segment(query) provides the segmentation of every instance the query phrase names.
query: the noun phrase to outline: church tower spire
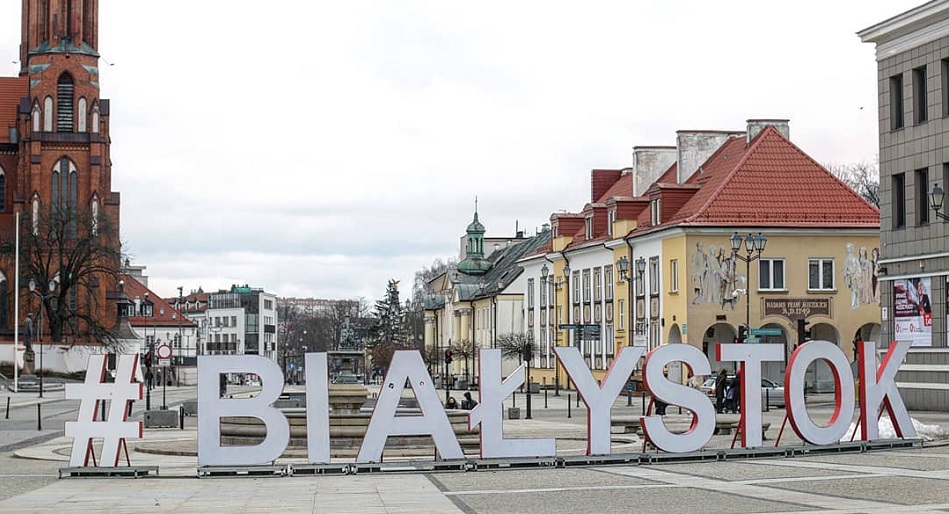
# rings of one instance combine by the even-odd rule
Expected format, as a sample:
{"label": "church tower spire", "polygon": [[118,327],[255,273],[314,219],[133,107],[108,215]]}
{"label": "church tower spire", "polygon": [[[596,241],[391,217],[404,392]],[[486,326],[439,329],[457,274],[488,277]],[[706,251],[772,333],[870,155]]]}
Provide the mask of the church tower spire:
{"label": "church tower spire", "polygon": [[67,57],[71,54],[80,54],[98,57],[98,0],[22,0],[22,31],[20,51],[21,75],[28,74],[31,57],[43,54],[62,54]]}

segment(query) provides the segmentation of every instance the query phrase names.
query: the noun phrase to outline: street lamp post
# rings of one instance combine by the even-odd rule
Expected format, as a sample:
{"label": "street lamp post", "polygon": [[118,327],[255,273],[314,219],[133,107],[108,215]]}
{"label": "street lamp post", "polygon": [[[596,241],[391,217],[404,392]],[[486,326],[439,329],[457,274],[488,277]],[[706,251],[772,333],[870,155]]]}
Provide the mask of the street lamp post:
{"label": "street lamp post", "polygon": [[[767,242],[766,237],[759,232],[757,235],[749,234],[744,238],[736,231],[730,239],[732,252],[732,256],[745,262],[746,266],[746,282],[745,286],[746,302],[746,329],[750,331],[750,293],[751,289],[750,268],[750,263],[756,260],[760,259],[761,255],[765,248]],[[746,255],[742,255],[738,252],[741,250],[742,242],[744,242]],[[732,294],[740,293],[737,289]]]}
{"label": "street lamp post", "polygon": [[44,295],[36,291],[38,284],[34,277],[29,280],[29,289],[32,294],[40,298],[41,303],[38,316],[38,335],[37,339],[39,344],[40,353],[39,370],[37,374],[39,378],[39,397],[43,398],[43,358],[44,352],[43,347],[44,343],[42,335],[43,311],[46,300],[52,297],[56,287],[56,280],[50,280],[48,287],[48,293]]}
{"label": "street lamp post", "polygon": [[929,194],[930,198],[930,204],[935,213],[936,217],[945,221],[949,221],[949,215],[938,212],[942,209],[945,194],[944,190],[936,183]]}
{"label": "street lamp post", "polygon": [[531,377],[530,373],[531,365],[531,361],[533,357],[533,331],[527,333],[528,334],[524,350],[524,357],[526,364],[526,414],[525,419],[532,419],[531,384]]}
{"label": "street lamp post", "polygon": [[[571,269],[568,263],[565,262],[563,269],[563,279],[565,294],[565,298],[564,307],[567,315],[563,317],[569,326],[571,317],[570,312],[570,275]],[[555,370],[555,396],[559,396],[560,387],[559,376],[559,367],[560,369],[559,359],[557,359],[557,364]],[[568,331],[566,339],[569,347],[569,333]],[[558,334],[559,332],[559,320],[560,316],[558,314]],[[570,381],[568,376],[568,388]]]}
{"label": "street lamp post", "polygon": [[[633,286],[634,281],[642,281],[646,265],[645,257],[640,256],[635,262],[636,277],[630,277],[630,259],[623,255],[617,262],[617,267],[620,274],[620,279],[627,283],[628,291],[628,297],[627,295],[629,317],[628,324],[630,334],[639,334],[639,327],[635,323],[634,293]],[[628,341],[628,346],[633,346],[634,342],[631,336]]]}

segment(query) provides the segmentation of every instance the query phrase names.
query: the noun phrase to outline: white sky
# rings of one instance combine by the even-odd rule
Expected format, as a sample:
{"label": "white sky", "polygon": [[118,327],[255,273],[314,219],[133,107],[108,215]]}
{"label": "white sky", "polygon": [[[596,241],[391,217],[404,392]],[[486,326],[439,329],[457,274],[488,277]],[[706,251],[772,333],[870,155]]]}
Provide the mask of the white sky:
{"label": "white sky", "polygon": [[[472,2],[167,0],[155,2],[100,0],[101,97],[111,99],[113,189],[122,194],[122,238],[134,263],[147,266],[151,288],[163,296],[176,296],[176,288],[214,290],[243,282],[285,296],[381,298],[388,278],[400,279],[403,299],[409,295],[414,271],[458,252],[458,240],[471,218],[475,194],[488,236],[512,236],[516,223],[531,233],[558,210],[578,211],[590,198],[590,169],[628,167],[633,145],[673,145],[679,129],[743,129],[747,118],[790,117],[792,141],[822,164],[873,161],[878,153],[874,45],[860,43],[855,32],[921,4],[923,0],[766,2],[760,1]],[[6,0],[0,4],[0,76],[16,76],[20,36],[20,1]]]}

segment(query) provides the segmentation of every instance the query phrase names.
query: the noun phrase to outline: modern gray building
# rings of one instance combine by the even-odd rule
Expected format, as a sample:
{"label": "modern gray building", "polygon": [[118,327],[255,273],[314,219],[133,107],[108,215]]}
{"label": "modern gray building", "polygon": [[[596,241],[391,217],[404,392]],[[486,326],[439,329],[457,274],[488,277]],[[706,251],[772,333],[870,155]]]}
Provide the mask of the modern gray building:
{"label": "modern gray building", "polygon": [[858,32],[861,41],[875,44],[878,69],[879,125],[880,137],[881,257],[879,271],[883,341],[911,339],[914,345],[896,379],[909,409],[949,410],[949,347],[947,343],[947,301],[949,273],[949,226],[946,207],[939,193],[949,187],[949,0],[934,0]]}

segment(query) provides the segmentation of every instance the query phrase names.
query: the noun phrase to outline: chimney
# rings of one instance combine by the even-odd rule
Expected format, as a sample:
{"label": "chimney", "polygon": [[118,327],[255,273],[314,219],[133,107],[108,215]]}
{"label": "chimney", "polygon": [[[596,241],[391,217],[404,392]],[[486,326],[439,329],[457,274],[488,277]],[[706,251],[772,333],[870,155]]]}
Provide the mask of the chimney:
{"label": "chimney", "polygon": [[635,146],[633,150],[632,159],[633,163],[631,168],[633,187],[633,197],[642,196],[645,192],[676,160],[676,148],[671,146]]}
{"label": "chimney", "polygon": [[747,119],[747,141],[750,143],[766,126],[773,126],[786,139],[790,140],[789,131],[789,119]]}
{"label": "chimney", "polygon": [[687,181],[701,165],[731,137],[744,135],[744,132],[730,131],[705,131],[681,130],[677,133],[677,183],[681,184]]}

